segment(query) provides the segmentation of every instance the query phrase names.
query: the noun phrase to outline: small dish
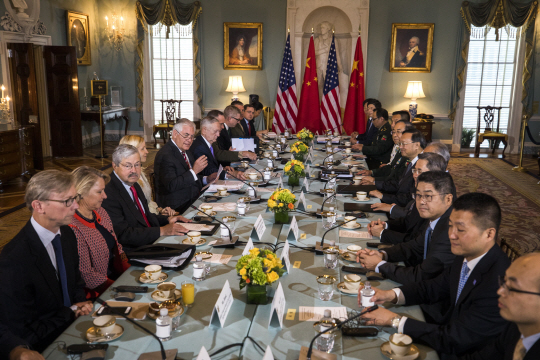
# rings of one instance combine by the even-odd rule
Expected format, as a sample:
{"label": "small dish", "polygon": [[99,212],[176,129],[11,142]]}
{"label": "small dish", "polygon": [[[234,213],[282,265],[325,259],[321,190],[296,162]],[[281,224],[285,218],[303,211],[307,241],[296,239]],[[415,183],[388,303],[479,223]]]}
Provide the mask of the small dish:
{"label": "small dish", "polygon": [[[337,287],[339,291],[345,294],[358,296],[358,288],[356,289],[351,289],[346,286],[345,282],[341,282],[337,284]],[[362,281],[359,285],[363,285]]]}
{"label": "small dish", "polygon": [[204,260],[212,258],[213,254],[211,252],[205,251],[199,251],[201,252],[196,252],[194,258],[197,256],[202,256],[200,257]]}
{"label": "small dish", "polygon": [[223,198],[224,197],[230,196],[232,194],[228,192],[224,193],[226,194],[220,195],[216,192],[213,196],[219,197]]}
{"label": "small dish", "polygon": [[169,275],[163,272],[160,274],[159,278],[155,280],[150,279],[145,275],[147,274],[143,272],[140,277],[139,280],[141,283],[150,284],[157,284],[166,281]]}
{"label": "small dish", "polygon": [[[169,309],[169,316],[172,317],[182,316],[184,314],[185,310],[184,306],[182,305],[180,301],[174,303],[176,306],[173,308]],[[159,316],[155,314],[150,311],[148,313],[148,317],[154,320]],[[165,302],[159,305],[160,309],[163,308],[168,308],[162,305],[164,304],[168,304]],[[171,305],[174,302],[170,301]]]}
{"label": "small dish", "polygon": [[[217,215],[217,212],[213,211],[211,212],[209,212],[208,215],[212,217]],[[201,217],[208,217],[207,215],[201,212],[198,212],[197,215]]]}
{"label": "small dish", "polygon": [[351,223],[349,223],[341,225],[341,228],[346,229],[353,230],[358,229],[362,227],[362,225],[358,223],[353,223],[352,222],[352,226],[350,225]]}
{"label": "small dish", "polygon": [[348,261],[352,262],[356,262],[356,256],[349,252],[345,252],[341,254],[340,254],[342,259]]}
{"label": "small dish", "polygon": [[113,341],[117,339],[121,336],[122,336],[124,332],[124,328],[120,325],[116,324],[112,331],[110,335],[105,335],[97,334],[96,331],[95,327],[91,327],[87,330],[86,334],[86,338],[88,342],[97,343],[108,342]]}
{"label": "small dish", "polygon": [[199,242],[194,243],[189,240],[189,238],[187,238],[182,241],[182,244],[189,245],[195,245],[196,247],[205,245],[206,243],[206,239],[202,238],[198,241]]}
{"label": "small dish", "polygon": [[353,200],[357,202],[368,202],[372,199],[368,197],[367,196],[364,200],[360,200],[356,197],[352,197],[352,201]]}
{"label": "small dish", "polygon": [[[156,290],[151,294],[151,298],[155,300],[155,301],[162,302],[170,300],[172,300],[172,299],[165,298],[160,296],[159,294],[160,290]],[[177,300],[181,298],[181,290],[179,289],[175,289],[175,298],[174,300]]]}
{"label": "small dish", "polygon": [[383,343],[380,347],[382,354],[386,356],[388,358],[392,360],[413,360],[417,358],[418,358],[420,352],[416,345],[412,344],[410,345],[410,349],[408,354],[402,356],[400,355],[395,354],[392,350],[390,346],[390,342],[388,341]]}

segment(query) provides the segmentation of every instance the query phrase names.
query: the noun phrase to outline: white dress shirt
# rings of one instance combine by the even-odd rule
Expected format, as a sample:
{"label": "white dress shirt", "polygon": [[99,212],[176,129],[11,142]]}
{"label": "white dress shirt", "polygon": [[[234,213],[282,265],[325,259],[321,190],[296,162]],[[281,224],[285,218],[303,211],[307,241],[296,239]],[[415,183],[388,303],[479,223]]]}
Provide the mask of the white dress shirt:
{"label": "white dress shirt", "polygon": [[[196,182],[198,179],[197,174],[195,173],[189,160],[189,158],[186,153],[185,159],[187,159],[187,162],[190,168],[190,172],[191,172]],[[183,158],[184,151],[181,150],[174,141],[170,140],[177,148],[180,152]]]}
{"label": "white dress shirt", "polygon": [[61,234],[59,229],[56,233],[54,233],[40,225],[32,216],[30,221],[38,236],[43,244],[56,271],[58,271],[57,266],[56,257],[54,249],[52,242],[56,235]]}

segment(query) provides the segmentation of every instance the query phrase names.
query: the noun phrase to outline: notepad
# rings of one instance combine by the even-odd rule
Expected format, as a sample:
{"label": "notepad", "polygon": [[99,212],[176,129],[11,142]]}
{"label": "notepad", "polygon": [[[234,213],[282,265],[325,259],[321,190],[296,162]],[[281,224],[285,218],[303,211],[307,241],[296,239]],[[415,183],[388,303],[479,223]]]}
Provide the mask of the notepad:
{"label": "notepad", "polygon": [[232,143],[232,148],[234,148],[236,152],[237,151],[250,151],[255,152],[255,143],[253,138],[233,138],[231,139]]}

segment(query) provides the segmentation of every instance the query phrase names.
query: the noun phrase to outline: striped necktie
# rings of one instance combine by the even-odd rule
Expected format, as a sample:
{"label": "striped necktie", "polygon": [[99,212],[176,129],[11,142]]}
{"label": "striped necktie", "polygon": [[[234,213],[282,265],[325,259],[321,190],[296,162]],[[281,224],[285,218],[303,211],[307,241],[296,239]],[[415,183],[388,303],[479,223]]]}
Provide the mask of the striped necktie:
{"label": "striped necktie", "polygon": [[524,345],[523,344],[522,338],[520,338],[515,347],[513,356],[512,360],[523,360],[525,356],[527,351]]}
{"label": "striped necktie", "polygon": [[466,283],[469,276],[469,272],[470,270],[467,264],[467,261],[464,261],[463,263],[459,281],[457,294],[456,299],[456,304],[464,287]]}

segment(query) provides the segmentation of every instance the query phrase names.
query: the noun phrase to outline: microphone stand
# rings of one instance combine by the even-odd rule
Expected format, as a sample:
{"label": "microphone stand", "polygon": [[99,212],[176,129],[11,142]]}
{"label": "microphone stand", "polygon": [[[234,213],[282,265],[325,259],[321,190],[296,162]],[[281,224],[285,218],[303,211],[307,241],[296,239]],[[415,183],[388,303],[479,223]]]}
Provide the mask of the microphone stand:
{"label": "microphone stand", "polygon": [[[323,211],[325,202],[331,198],[334,197],[336,197],[338,193],[337,192],[337,185],[336,188],[335,193],[324,200],[321,207],[320,211],[317,213],[319,214]],[[353,180],[346,186],[341,190],[343,190],[352,185],[353,183],[354,185],[354,180]],[[319,218],[319,215],[318,216]]]}
{"label": "microphone stand", "polygon": [[[374,311],[379,308],[377,304],[373,306],[366,309],[360,313],[336,325],[337,329],[339,329],[343,327],[343,326],[351,321],[356,319],[361,316],[367,313]],[[323,334],[328,332],[334,329],[335,328],[331,327],[319,333],[318,333],[312,340],[310,344],[306,358],[307,360],[311,360],[312,350],[314,342],[317,338]]]}
{"label": "microphone stand", "polygon": [[340,224],[334,226],[329,229],[324,233],[322,237],[321,242],[316,242],[315,249],[316,254],[319,255],[323,255],[324,245],[324,240],[325,236],[328,232],[337,228],[347,223],[358,220],[357,219],[355,216],[355,218],[344,222]]}
{"label": "microphone stand", "polygon": [[238,178],[230,173],[227,173],[227,174],[240,181],[246,185],[247,185],[253,189],[255,194],[253,200],[257,201],[258,199],[260,202],[260,197],[257,196],[257,193],[255,188],[247,182],[244,181]]}
{"label": "microphone stand", "polygon": [[255,169],[261,176],[262,183],[258,185],[260,186],[262,186],[260,187],[269,185],[269,180],[265,182],[264,178],[264,174],[259,170],[252,165],[251,164],[247,164],[252,168]]}
{"label": "microphone stand", "polygon": [[194,205],[190,205],[190,207],[204,214],[213,220],[217,221],[217,222],[226,227],[229,233],[229,239],[230,239],[228,243],[226,243],[222,241],[217,240],[213,247],[234,247],[239,238],[238,236],[237,236],[233,238],[232,233],[230,229],[226,224],[219,220],[215,217],[211,216],[203,211],[199,209],[195,206]]}
{"label": "microphone stand", "polygon": [[166,360],[167,357],[165,351],[164,347],[160,339],[153,333],[149,330],[139,324],[135,321],[129,318],[122,313],[118,311],[113,307],[109,306],[106,302],[99,298],[98,297],[95,301],[110,309],[112,314],[123,317],[124,318],[128,321],[135,325],[137,327],[141,329],[145,332],[149,334],[157,340],[160,346],[161,350],[161,352],[162,360]]}
{"label": "microphone stand", "polygon": [[324,168],[324,164],[327,158],[336,154],[343,151],[345,149],[338,149],[336,152],[332,151],[332,153],[328,155],[324,158],[322,164],[323,162],[323,166]]}

